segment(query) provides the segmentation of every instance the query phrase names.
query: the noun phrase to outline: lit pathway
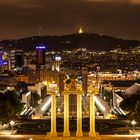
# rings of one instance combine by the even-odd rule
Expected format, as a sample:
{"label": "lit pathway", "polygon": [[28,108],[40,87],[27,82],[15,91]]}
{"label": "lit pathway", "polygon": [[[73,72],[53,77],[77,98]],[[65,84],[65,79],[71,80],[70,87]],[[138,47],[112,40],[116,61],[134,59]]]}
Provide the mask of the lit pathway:
{"label": "lit pathway", "polygon": [[51,104],[51,96],[47,96],[49,97],[46,97],[42,103],[41,102],[41,106],[40,104],[36,110],[37,111],[36,114],[39,114],[43,116],[43,115],[50,106]]}
{"label": "lit pathway", "polygon": [[3,127],[0,123],[0,135],[10,135],[11,134],[11,130],[9,126],[9,124],[4,124]]}

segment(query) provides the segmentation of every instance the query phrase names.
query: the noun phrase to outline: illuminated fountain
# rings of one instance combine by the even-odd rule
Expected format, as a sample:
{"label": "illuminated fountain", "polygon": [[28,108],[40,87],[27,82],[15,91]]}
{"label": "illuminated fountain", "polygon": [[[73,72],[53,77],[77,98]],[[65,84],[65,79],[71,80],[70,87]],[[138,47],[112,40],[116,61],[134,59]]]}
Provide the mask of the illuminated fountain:
{"label": "illuminated fountain", "polygon": [[[69,107],[70,101],[69,103],[69,98],[71,95],[75,95],[77,102],[77,121],[77,126],[76,135],[77,137],[81,137],[83,136],[82,125],[82,96],[84,93],[82,89],[82,85],[78,85],[76,79],[72,78],[70,83],[68,84],[65,83],[65,85],[63,93],[64,99],[64,128],[63,135],[64,137],[68,137],[70,136],[69,125]],[[95,126],[95,113],[94,105],[95,107],[94,100],[94,95],[98,93],[98,88],[94,87],[95,88],[89,87],[88,90],[89,90],[90,100],[90,127],[89,136],[92,137],[96,137]],[[52,89],[50,91],[52,101],[51,108],[51,129],[50,136],[57,136],[56,125],[56,96],[57,92],[54,85],[52,85]]]}
{"label": "illuminated fountain", "polygon": [[[95,112],[98,108],[102,113],[106,111],[106,107],[102,103],[100,100],[98,93],[99,93],[99,86],[97,82],[88,83],[84,80],[84,83],[83,81],[79,81],[76,75],[71,75],[73,76],[68,76],[64,81],[63,79],[64,85],[64,87],[60,95],[60,92],[59,94],[60,89],[59,85],[54,82],[44,82],[45,85],[46,83],[47,89],[47,93],[51,95],[52,96],[48,96],[48,100],[46,100],[46,103],[42,106],[41,111],[46,112],[51,112],[47,115],[51,115],[51,127],[50,136],[57,136],[56,125],[56,117],[60,117],[64,119],[64,128],[63,135],[64,137],[68,137],[70,136],[70,132],[76,132],[76,136],[78,137],[82,137],[83,135],[82,126],[82,122],[84,117],[88,117],[90,122],[89,123],[89,131],[88,135],[91,137],[96,137],[97,135],[96,131],[95,130]],[[77,127],[72,125],[72,126],[68,124],[71,123],[74,118],[74,121],[77,121]],[[99,107],[95,109],[95,103]],[[73,131],[71,128],[73,127],[77,129]],[[82,77],[82,80],[87,79]],[[51,105],[51,110],[50,108]],[[72,119],[71,121],[69,120]]]}

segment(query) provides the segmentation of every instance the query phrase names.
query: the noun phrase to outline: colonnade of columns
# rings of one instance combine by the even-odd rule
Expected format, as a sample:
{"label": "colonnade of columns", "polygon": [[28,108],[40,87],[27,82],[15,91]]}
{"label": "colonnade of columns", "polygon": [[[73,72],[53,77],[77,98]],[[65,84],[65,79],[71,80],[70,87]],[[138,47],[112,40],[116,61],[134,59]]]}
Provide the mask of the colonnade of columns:
{"label": "colonnade of columns", "polygon": [[[64,127],[63,136],[68,137],[70,136],[69,125],[69,92],[65,91],[64,94]],[[77,98],[77,128],[76,135],[77,137],[81,137],[83,136],[82,127],[82,100],[81,96],[82,94],[83,93],[79,92],[77,94],[76,92]],[[51,129],[50,136],[57,136],[56,125],[56,96],[55,94],[51,94],[52,98],[51,113]],[[94,94],[90,94],[90,125],[89,136],[92,137],[96,137],[95,126],[95,120],[94,105],[95,107],[94,102]]]}

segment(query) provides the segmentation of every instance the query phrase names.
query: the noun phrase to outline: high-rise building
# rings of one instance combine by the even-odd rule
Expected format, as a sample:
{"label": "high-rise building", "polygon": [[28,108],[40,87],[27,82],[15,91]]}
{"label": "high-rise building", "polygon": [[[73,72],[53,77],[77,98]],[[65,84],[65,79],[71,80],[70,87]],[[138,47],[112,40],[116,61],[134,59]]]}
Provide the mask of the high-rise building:
{"label": "high-rise building", "polygon": [[23,51],[21,50],[16,50],[15,55],[15,67],[18,68],[16,67],[21,68],[23,65]]}
{"label": "high-rise building", "polygon": [[3,50],[0,50],[0,69],[3,71],[8,70],[8,52]]}
{"label": "high-rise building", "polygon": [[0,65],[2,65],[2,51],[0,51]]}
{"label": "high-rise building", "polygon": [[45,58],[46,46],[41,44],[42,45],[37,45],[36,48],[37,64],[36,67],[37,65],[37,69],[40,69],[41,67],[41,66],[45,65]]}
{"label": "high-rise building", "polygon": [[15,68],[15,52],[17,51],[13,50],[10,50],[9,55],[9,70],[10,70]]}
{"label": "high-rise building", "polygon": [[55,71],[53,70],[60,71],[60,65],[62,64],[62,60],[60,59],[62,59],[60,55],[59,56],[58,54],[54,56],[54,61],[52,63],[52,70]]}

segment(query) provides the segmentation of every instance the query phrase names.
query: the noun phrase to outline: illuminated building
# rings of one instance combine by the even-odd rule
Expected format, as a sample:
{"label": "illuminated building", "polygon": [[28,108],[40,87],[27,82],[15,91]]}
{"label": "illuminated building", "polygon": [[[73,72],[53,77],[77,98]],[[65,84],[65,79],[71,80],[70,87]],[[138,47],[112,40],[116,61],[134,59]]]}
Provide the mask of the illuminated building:
{"label": "illuminated building", "polygon": [[41,81],[58,81],[58,74],[60,74],[56,71],[51,71],[46,69],[42,69],[38,71],[36,71],[36,73],[38,76],[38,80]]}
{"label": "illuminated building", "polygon": [[57,55],[56,55],[54,59],[54,62],[52,64],[52,71],[57,70],[55,71],[60,71],[60,66],[62,63],[62,62],[61,58],[62,60],[61,56]]}
{"label": "illuminated building", "polygon": [[37,69],[40,69],[44,64],[45,66],[45,58],[46,46],[45,46],[41,44],[42,45],[37,45],[36,48],[37,64],[36,62]]}
{"label": "illuminated building", "polygon": [[15,65],[15,50],[10,50],[9,55],[9,70],[14,69]]}
{"label": "illuminated building", "polygon": [[9,60],[8,55],[9,54],[5,51],[1,50],[0,53],[0,65],[1,71],[9,70],[9,63],[8,58]]}
{"label": "illuminated building", "polygon": [[13,77],[17,80],[15,81],[22,82],[28,83],[28,76],[21,74],[20,75],[16,75]]}
{"label": "illuminated building", "polygon": [[17,83],[16,79],[12,76],[11,76],[8,74],[1,74],[0,77],[0,86],[11,87],[15,87]]}
{"label": "illuminated building", "polygon": [[2,51],[0,51],[0,65],[2,65]]}
{"label": "illuminated building", "polygon": [[21,50],[16,50],[15,55],[15,67],[17,68],[21,68],[23,65],[23,51]]}
{"label": "illuminated building", "polygon": [[41,98],[42,88],[43,90],[44,86],[43,83],[39,82],[41,83],[34,84],[27,87],[28,90],[32,92],[37,92],[38,96],[39,94]]}
{"label": "illuminated building", "polygon": [[27,108],[30,107],[31,97],[31,92],[25,92],[27,93],[23,93],[22,96],[22,101],[26,106]]}

